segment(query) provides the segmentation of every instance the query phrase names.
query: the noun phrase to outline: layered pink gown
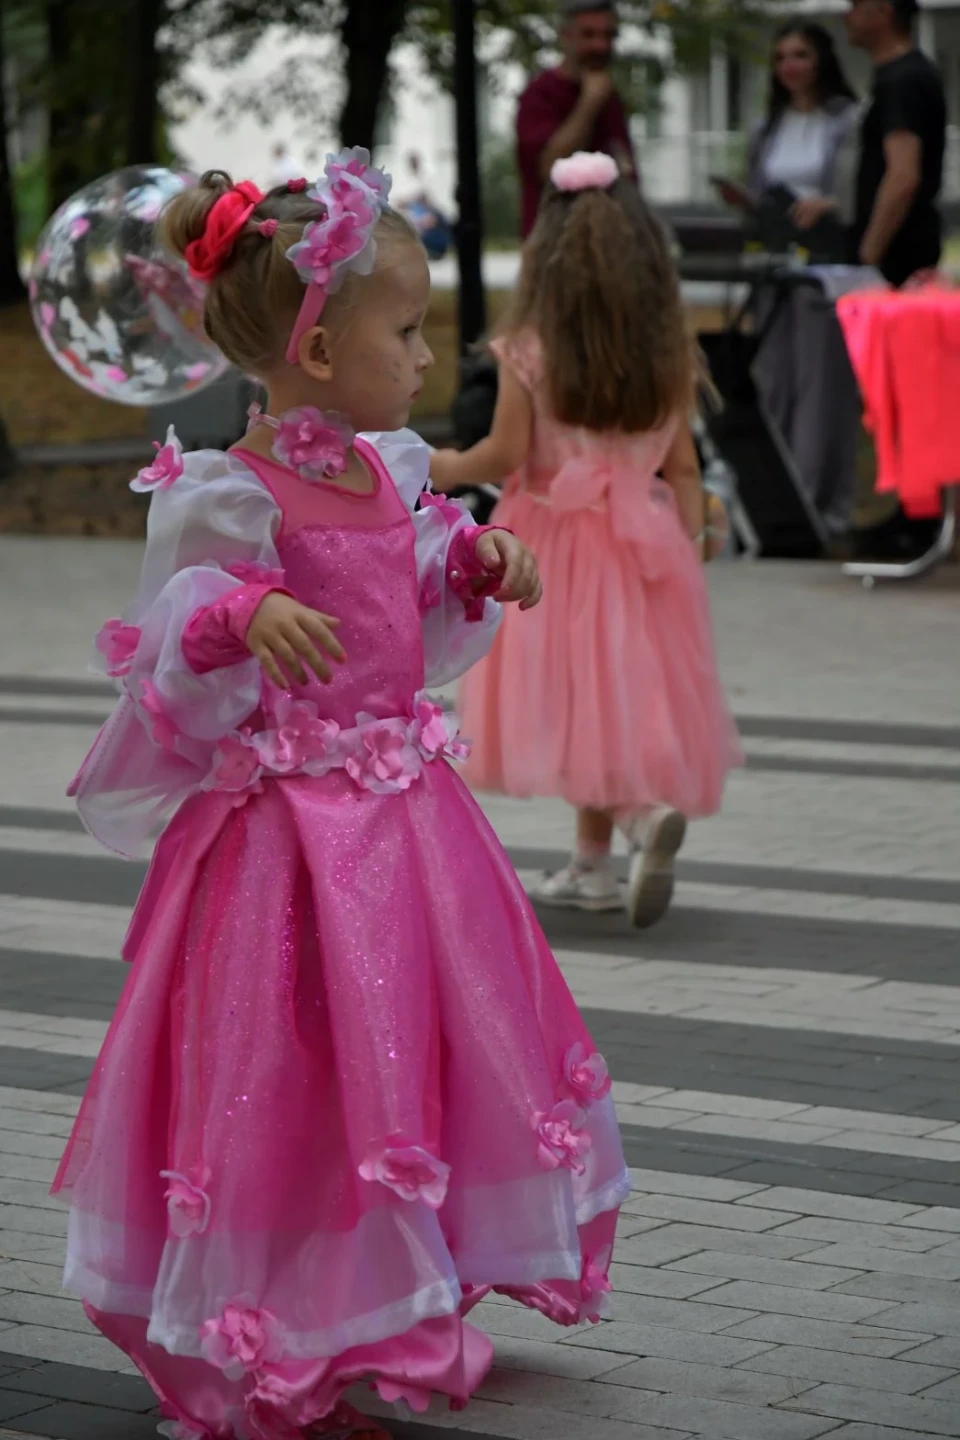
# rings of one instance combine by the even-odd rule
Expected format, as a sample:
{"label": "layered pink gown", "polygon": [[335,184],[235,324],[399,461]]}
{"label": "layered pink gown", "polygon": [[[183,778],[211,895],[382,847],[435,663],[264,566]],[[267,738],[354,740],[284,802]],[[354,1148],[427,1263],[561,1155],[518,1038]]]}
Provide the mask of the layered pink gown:
{"label": "layered pink gown", "polygon": [[[491,1286],[567,1325],[599,1316],[619,1205],[629,1189],[605,1070],[501,846],[448,759],[461,753],[453,723],[423,696],[425,684],[447,682],[488,647],[500,615],[464,583],[475,560],[468,519],[447,505],[414,509],[427,479],[427,452],[404,432],[359,445],[378,481],[375,495],[353,497],[242,451],[187,455],[180,479],[153,498],[141,592],[127,618],[106,625],[98,644],[124,693],[73,785],[87,826],[113,849],[131,855],[167,820],[126,943],[132,970],[55,1182],[71,1199],[66,1281],[102,1332],[129,1354],[156,1390],[171,1436],[288,1440],[311,1422],[331,1423],[344,1388],[367,1379],[384,1398],[424,1409],[432,1393],[464,1405],[491,1365],[491,1342],[463,1318]],[[329,685],[281,693],[265,680],[242,640],[265,590],[280,587],[341,621],[347,660]]]}
{"label": "layered pink gown", "polygon": [[493,346],[531,395],[534,423],[529,459],[509,481],[493,519],[523,540],[536,555],[545,591],[541,605],[528,614],[508,612],[489,655],[466,676],[459,699],[464,729],[474,743],[465,775],[472,787],[521,797],[559,796],[574,806],[631,813],[667,803],[693,819],[717,812],[728,771],[742,761],[738,740],[718,675],[703,567],[682,526],[671,489],[656,477],[676,434],[676,422],[642,435],[598,434],[559,423],[550,411],[540,341],[526,333]]}

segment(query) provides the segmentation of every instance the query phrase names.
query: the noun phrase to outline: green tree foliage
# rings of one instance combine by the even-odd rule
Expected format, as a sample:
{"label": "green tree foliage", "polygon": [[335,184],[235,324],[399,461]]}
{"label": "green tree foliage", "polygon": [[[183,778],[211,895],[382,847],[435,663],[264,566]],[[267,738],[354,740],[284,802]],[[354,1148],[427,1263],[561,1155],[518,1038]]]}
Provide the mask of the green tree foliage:
{"label": "green tree foliage", "polygon": [[[313,128],[336,128],[351,143],[372,145],[390,80],[390,54],[401,39],[418,47],[429,70],[449,86],[452,73],[451,0],[137,0],[8,0],[0,0],[0,53],[6,52],[7,95],[0,94],[4,132],[39,110],[46,115],[48,142],[41,164],[33,160],[15,177],[21,192],[15,202],[10,146],[0,147],[0,229],[5,230],[7,250],[16,255],[12,217],[19,211],[26,234],[35,227],[35,214],[49,212],[82,185],[121,164],[166,160],[165,108],[203,100],[184,81],[186,63],[199,47],[210,48],[225,68],[239,61],[271,30],[294,37],[327,37],[343,56],[333,85],[330,66],[318,66],[313,54],[296,55],[257,92],[248,86],[228,94],[227,107],[261,114],[265,122],[286,111],[309,121]],[[716,40],[742,51],[755,31],[759,0],[620,0],[623,23],[671,41],[674,67],[690,70],[703,67]],[[506,61],[533,70],[555,51],[557,0],[475,0],[478,37],[486,79],[493,81]],[[645,110],[655,97],[666,64],[648,56],[642,63],[625,55],[617,74],[632,109]],[[488,192],[505,196],[507,159],[497,151],[486,162]],[[0,256],[0,296],[15,289],[8,254],[5,283]]]}

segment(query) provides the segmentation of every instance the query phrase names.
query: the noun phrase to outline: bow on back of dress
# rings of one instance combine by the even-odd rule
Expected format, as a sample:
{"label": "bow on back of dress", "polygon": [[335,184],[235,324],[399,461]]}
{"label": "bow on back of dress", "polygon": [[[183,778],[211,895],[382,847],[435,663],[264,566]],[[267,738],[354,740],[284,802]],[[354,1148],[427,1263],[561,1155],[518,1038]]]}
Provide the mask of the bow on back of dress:
{"label": "bow on back of dress", "polygon": [[678,544],[686,542],[672,490],[657,476],[676,434],[676,420],[659,429],[636,436],[594,436],[581,433],[576,452],[565,460],[549,485],[548,496],[551,507],[558,512],[607,511],[614,539],[636,548],[643,571],[650,579],[662,574]]}

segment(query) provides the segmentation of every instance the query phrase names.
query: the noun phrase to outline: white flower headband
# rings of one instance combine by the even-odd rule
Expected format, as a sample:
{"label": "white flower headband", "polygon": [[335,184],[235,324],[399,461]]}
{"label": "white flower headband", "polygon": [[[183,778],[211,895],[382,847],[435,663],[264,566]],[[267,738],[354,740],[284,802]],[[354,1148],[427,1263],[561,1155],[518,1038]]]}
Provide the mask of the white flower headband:
{"label": "white flower headband", "polygon": [[306,224],[302,238],[286,252],[307,288],[285,353],[289,364],[299,364],[299,343],[305,333],[316,325],[328,297],[340,288],[348,271],[367,276],[375,269],[376,243],[373,233],[389,199],[392,182],[391,176],[371,165],[370,151],[359,146],[328,156],[323,177],[308,189],[306,182],[290,182],[290,189],[304,188],[309,198],[325,206],[325,218]]}

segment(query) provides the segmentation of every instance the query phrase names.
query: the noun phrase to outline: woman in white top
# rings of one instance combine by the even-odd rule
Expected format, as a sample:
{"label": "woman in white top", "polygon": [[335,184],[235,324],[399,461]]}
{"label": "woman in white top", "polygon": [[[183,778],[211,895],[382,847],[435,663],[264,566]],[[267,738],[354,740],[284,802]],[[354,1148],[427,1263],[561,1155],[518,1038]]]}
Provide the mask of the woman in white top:
{"label": "woman in white top", "polygon": [[728,184],[719,185],[725,201],[754,212],[762,209],[766,199],[786,193],[794,197],[788,216],[798,231],[810,230],[830,214],[842,214],[841,179],[838,162],[857,115],[857,98],[840,64],[830,34],[821,24],[795,19],[781,26],[774,37],[768,111],[751,136],[747,191]]}
{"label": "woman in white top", "polygon": [[[755,234],[769,249],[782,250],[791,242],[803,245],[817,261],[832,263],[845,261],[856,154],[857,101],[836,54],[830,33],[817,23],[794,19],[781,26],[774,39],[768,112],[751,137],[748,189],[721,184],[723,197],[753,215]],[[799,485],[829,534],[841,537],[850,528],[856,477],[860,398],[833,307],[814,287],[800,286],[773,299],[768,293],[759,297],[756,314],[763,336],[752,372],[761,396],[791,455]]]}

